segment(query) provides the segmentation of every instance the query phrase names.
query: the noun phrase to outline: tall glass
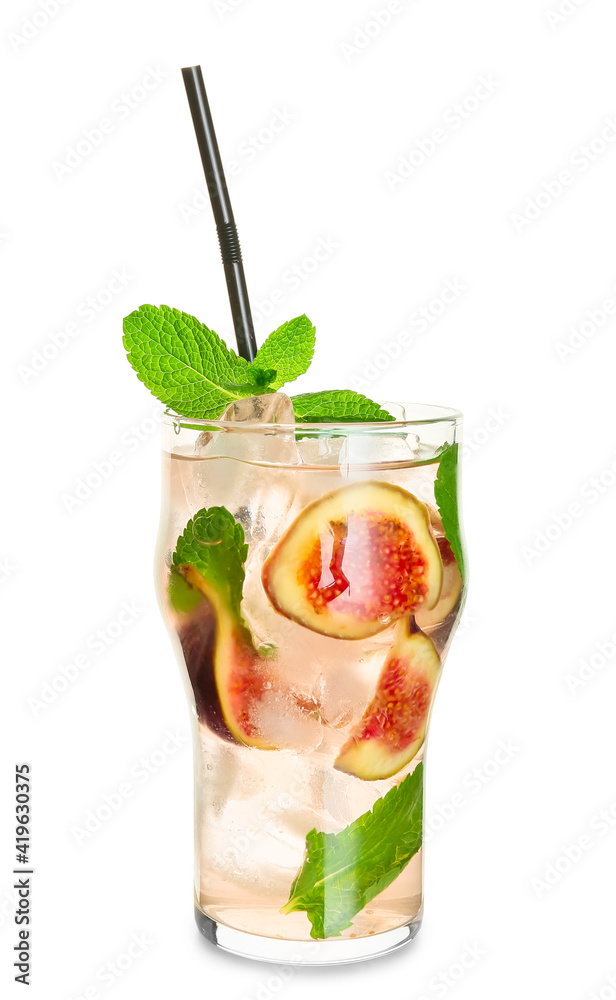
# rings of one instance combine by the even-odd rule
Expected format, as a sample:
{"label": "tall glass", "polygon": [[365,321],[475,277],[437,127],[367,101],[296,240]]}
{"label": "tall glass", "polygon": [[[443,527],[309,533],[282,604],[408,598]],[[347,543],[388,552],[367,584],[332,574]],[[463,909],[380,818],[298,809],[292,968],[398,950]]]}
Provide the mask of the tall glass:
{"label": "tall glass", "polygon": [[384,404],[396,418],[393,423],[292,425],[189,420],[167,413],[164,420],[162,513],[156,563],[158,596],[182,672],[191,712],[194,752],[195,826],[195,914],[201,933],[222,948],[241,955],[286,964],[323,964],[356,961],[383,954],[409,941],[419,929],[422,912],[422,822],[424,741],[441,668],[461,613],[465,593],[456,500],[460,413],[440,407]]}

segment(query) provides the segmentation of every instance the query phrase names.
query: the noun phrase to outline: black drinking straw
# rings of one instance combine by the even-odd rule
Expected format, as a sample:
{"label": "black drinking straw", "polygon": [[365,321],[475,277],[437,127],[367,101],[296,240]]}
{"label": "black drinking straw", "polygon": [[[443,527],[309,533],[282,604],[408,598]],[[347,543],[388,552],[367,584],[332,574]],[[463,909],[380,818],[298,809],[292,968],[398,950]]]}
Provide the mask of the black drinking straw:
{"label": "black drinking straw", "polygon": [[210,109],[200,65],[181,69],[182,72],[216,224],[229,295],[238,349],[238,353],[248,361],[253,361],[257,352],[257,348],[239,241]]}

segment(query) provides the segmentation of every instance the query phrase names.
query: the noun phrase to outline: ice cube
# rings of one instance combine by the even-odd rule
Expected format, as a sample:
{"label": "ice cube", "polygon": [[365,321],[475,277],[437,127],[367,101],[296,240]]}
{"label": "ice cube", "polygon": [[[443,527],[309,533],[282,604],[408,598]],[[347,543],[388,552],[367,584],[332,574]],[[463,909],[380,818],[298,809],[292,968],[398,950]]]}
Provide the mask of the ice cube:
{"label": "ice cube", "polygon": [[[208,885],[220,878],[246,893],[258,891],[259,899],[286,900],[292,883],[304,858],[307,834],[312,828],[329,833],[338,832],[371,808],[390,787],[390,782],[363,782],[332,768],[332,761],[319,753],[307,755],[275,752],[257,753],[247,748],[234,747],[233,751],[237,756],[237,771],[232,774],[233,785],[224,797],[222,813],[213,811],[210,805],[211,771],[207,772],[202,789],[203,797],[199,813],[199,850],[203,885]],[[218,785],[222,784],[227,766],[221,769]]]}
{"label": "ice cube", "polygon": [[[202,433],[195,442],[194,454],[175,461],[175,495],[179,504],[182,499],[189,516],[193,516],[201,507],[225,506],[243,526],[253,556],[256,545],[271,537],[293,503],[297,487],[293,470],[300,462],[294,438],[294,426],[284,427],[282,422],[294,417],[291,402],[284,394],[268,394],[264,396],[237,401],[226,410],[226,423],[223,428]],[[280,422],[279,426],[272,426],[274,418]]]}
{"label": "ice cube", "polygon": [[442,527],[438,513],[435,507],[434,486],[439,464],[433,462],[417,466],[411,469],[401,467],[399,472],[394,468],[388,472],[387,477],[389,481],[406,489],[428,506],[433,529],[442,534]]}
{"label": "ice cube", "polygon": [[[358,650],[349,650],[344,657],[340,655],[332,662],[323,664],[315,697],[323,723],[328,727],[335,730],[345,729],[357,723],[361,717],[374,692],[385,654],[383,650],[377,647],[376,651]],[[341,733],[340,739],[343,743],[346,737]]]}
{"label": "ice cube", "polygon": [[292,403],[289,397],[283,393],[271,393],[238,400],[229,405],[220,419],[226,422],[253,422],[262,423],[295,424],[295,416]]}
{"label": "ice cube", "polygon": [[[388,781],[360,782],[354,777],[334,770],[330,759],[311,757],[296,758],[295,776],[283,786],[284,791],[268,803],[268,814],[271,834],[277,839],[280,846],[299,841],[303,849],[306,834],[313,828],[326,833],[338,832],[373,806],[389,787]],[[300,760],[305,764],[301,777],[296,767]]]}
{"label": "ice cube", "polygon": [[389,781],[360,782],[353,777],[331,769],[324,769],[321,795],[323,812],[329,818],[323,823],[325,832],[339,832],[359,817],[372,809],[376,801],[389,791]]}
{"label": "ice cube", "polygon": [[299,464],[300,460],[295,440],[294,424],[295,420],[291,399],[283,393],[271,393],[234,401],[225,411],[221,420],[230,425],[215,431],[207,431],[200,435],[195,444],[196,453],[203,458],[230,458],[246,463],[281,465],[286,466]]}
{"label": "ice cube", "polygon": [[292,692],[273,689],[267,692],[250,708],[250,722],[257,730],[261,739],[266,743],[274,746],[279,750],[292,750],[297,753],[311,753],[322,743],[322,729],[318,717],[314,711],[310,713],[308,704],[300,704]]}
{"label": "ice cube", "polygon": [[338,468],[340,464],[340,456],[346,439],[341,436],[337,437],[318,435],[301,437],[297,444],[298,449],[301,460],[304,465],[329,467]]}
{"label": "ice cube", "polygon": [[344,439],[344,445],[340,455],[340,462],[342,466],[362,466],[368,464],[376,464],[390,469],[402,464],[408,465],[417,461],[419,456],[420,442],[417,434],[398,429],[396,432],[380,433],[365,432],[351,433]]}
{"label": "ice cube", "polygon": [[173,500],[175,513],[169,537],[173,542],[200,509],[223,505],[243,527],[250,548],[249,561],[255,556],[258,547],[269,539],[278,537],[279,527],[294,506],[297,487],[294,469],[272,466],[256,467],[231,458],[213,457],[208,459],[176,462],[172,480]]}

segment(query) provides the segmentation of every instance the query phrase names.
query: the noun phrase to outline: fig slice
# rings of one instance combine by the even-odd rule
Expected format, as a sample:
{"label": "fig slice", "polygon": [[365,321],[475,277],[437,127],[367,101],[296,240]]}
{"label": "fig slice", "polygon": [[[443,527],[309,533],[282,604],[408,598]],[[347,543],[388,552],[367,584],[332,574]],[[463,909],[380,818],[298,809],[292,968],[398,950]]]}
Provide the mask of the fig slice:
{"label": "fig slice", "polygon": [[436,606],[432,610],[422,609],[416,615],[416,621],[421,630],[432,627],[443,621],[454,609],[458,603],[462,592],[463,582],[458,565],[450,544],[444,536],[439,536],[437,540],[443,565],[443,584],[440,599]]}
{"label": "fig slice", "polygon": [[397,620],[421,610],[432,610],[437,605],[442,589],[443,568],[439,550],[431,530],[427,507],[413,495],[402,488],[388,483],[368,481],[351,484],[334,491],[307,506],[290,526],[266,560],[262,572],[262,582],[270,603],[280,614],[318,633],[337,638],[357,640],[376,635]]}
{"label": "fig slice", "polygon": [[424,743],[431,706],[440,676],[441,662],[432,640],[411,623],[401,622],[398,626],[398,635],[382,669],[374,697],[349,739],[342,748],[334,764],[336,769],[369,781],[384,779],[396,774],[412,761]]}
{"label": "fig slice", "polygon": [[195,698],[198,717],[223,739],[264,750],[276,750],[275,746],[265,741],[251,721],[251,710],[271,686],[271,658],[255,648],[251,634],[239,616],[231,612],[218,593],[194,567],[187,565],[172,571],[170,581],[174,606],[185,609],[178,626],[179,638]]}

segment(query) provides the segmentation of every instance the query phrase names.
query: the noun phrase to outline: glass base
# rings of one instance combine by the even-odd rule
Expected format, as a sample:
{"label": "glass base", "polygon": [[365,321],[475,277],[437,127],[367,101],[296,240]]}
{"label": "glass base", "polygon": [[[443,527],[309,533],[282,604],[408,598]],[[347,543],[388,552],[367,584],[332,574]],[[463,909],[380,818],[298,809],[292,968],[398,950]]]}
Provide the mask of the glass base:
{"label": "glass base", "polygon": [[421,925],[420,915],[410,923],[384,933],[362,938],[324,941],[288,941],[277,938],[271,938],[236,930],[214,920],[203,913],[199,907],[195,906],[195,919],[201,934],[211,943],[225,951],[249,959],[286,966],[319,966],[345,964],[369,960],[388,954],[409,943],[417,934]]}

